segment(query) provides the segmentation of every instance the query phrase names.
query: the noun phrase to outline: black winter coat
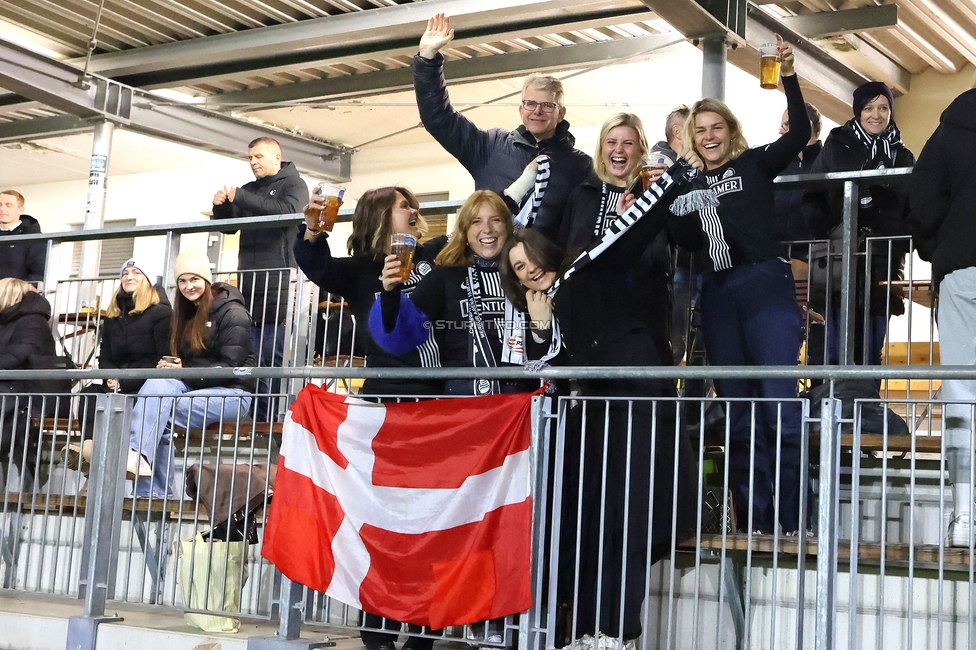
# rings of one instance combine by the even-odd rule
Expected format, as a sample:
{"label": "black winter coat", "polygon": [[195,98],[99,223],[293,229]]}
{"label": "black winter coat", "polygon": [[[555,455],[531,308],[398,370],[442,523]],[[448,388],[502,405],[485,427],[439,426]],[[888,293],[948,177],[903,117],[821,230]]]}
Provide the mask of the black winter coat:
{"label": "black winter coat", "polygon": [[[655,343],[660,360],[653,365],[671,365],[670,331],[671,327],[671,296],[669,288],[674,268],[674,258],[671,232],[664,226],[644,250],[637,261],[625,270],[623,282],[630,296],[627,302],[647,327]],[[584,248],[594,241],[594,232],[602,201],[602,181],[592,172],[590,177],[572,193],[566,207],[557,244],[570,253]],[[678,237],[685,236],[684,244],[696,251],[701,245],[700,220],[683,220],[680,225],[692,224],[692,233],[674,233]],[[606,255],[618,255],[614,251]]]}
{"label": "black winter coat", "polygon": [[[10,306],[0,312],[0,370],[36,369],[53,368],[56,355],[55,343],[50,325],[51,306],[43,296],[35,292],[28,292],[19,303]],[[64,392],[63,382],[47,381],[0,380],[0,395],[12,393],[33,393]],[[12,400],[8,400],[5,409],[12,409],[14,405]]]}
{"label": "black winter coat", "polygon": [[483,130],[452,108],[443,71],[444,59],[440,53],[431,61],[417,54],[414,59],[414,83],[417,102],[424,127],[443,147],[461,163],[474,179],[476,189],[489,189],[500,195],[524,170],[531,160],[541,154],[549,154],[551,175],[543,202],[539,210],[534,227],[550,239],[555,240],[566,202],[572,190],[588,176],[592,167],[591,157],[574,148],[575,139],[569,131],[570,125],[564,120],[558,124],[555,135],[540,143],[522,125],[513,131],[497,128]]}
{"label": "black winter coat", "polygon": [[[29,243],[0,243],[0,278],[12,277],[31,282],[35,282],[43,280],[46,256],[46,245],[43,241]],[[36,234],[42,232],[36,219],[29,215],[23,214],[20,218],[21,224],[12,231],[6,231],[0,230],[0,238],[18,235]]]}
{"label": "black winter coat", "polygon": [[[422,363],[419,348],[403,355],[391,355],[376,344],[367,327],[370,311],[376,299],[383,291],[382,283],[379,279],[384,265],[384,260],[362,255],[333,259],[328,242],[328,233],[311,242],[304,240],[305,224],[300,226],[294,249],[297,264],[310,280],[327,292],[341,296],[349,305],[356,319],[357,333],[363,340],[367,367],[435,367],[437,358],[436,351],[425,350],[425,358]],[[443,382],[372,379],[364,381],[363,394],[440,394],[443,390]],[[414,268],[411,272],[410,279],[401,289],[409,294],[421,279],[433,269],[433,260],[447,242],[446,236],[440,236],[418,246],[414,254]]]}
{"label": "black winter coat", "polygon": [[[277,174],[252,181],[237,189],[234,201],[213,206],[213,218],[220,219],[300,213],[309,200],[309,190],[293,163],[284,161]],[[245,270],[292,268],[296,266],[292,248],[297,226],[283,228],[249,229],[241,231],[238,269]],[[243,274],[241,285],[246,305],[256,323],[284,322],[288,307],[288,274],[271,273],[267,274]],[[265,275],[268,275],[266,291]]]}
{"label": "black winter coat", "polygon": [[910,185],[910,210],[907,221],[917,251],[922,259],[932,262],[933,286],[937,288],[944,276],[957,270],[976,266],[976,89],[964,92],[953,101],[942,114],[939,125],[924,147],[913,170]]}
{"label": "black winter coat", "polygon": [[[166,300],[149,307],[141,313],[134,314],[130,311],[134,307],[132,295],[119,291],[116,301],[122,314],[115,318],[105,318],[102,323],[102,336],[99,357],[99,368],[104,369],[155,368],[160,358],[170,354],[170,341],[172,314],[172,309]],[[134,394],[138,392],[144,383],[145,379],[122,379],[118,389],[124,393]]]}
{"label": "black winter coat", "polygon": [[[703,237],[700,219],[696,213],[680,217],[672,216],[663,205],[642,219],[601,255],[561,284],[553,300],[554,314],[559,323],[564,347],[558,359],[562,365],[583,366],[649,366],[672,365],[670,353],[665,355],[654,345],[652,333],[647,323],[647,310],[659,314],[667,310],[665,303],[647,305],[642,301],[635,300],[630,280],[632,272],[640,263],[649,246],[659,234],[667,230],[678,233],[678,239],[691,247],[700,246]],[[580,382],[598,385],[598,390],[586,394],[674,395],[674,384],[669,381],[630,382],[626,381],[600,382]],[[536,358],[540,349],[530,342],[530,358]]]}
{"label": "black winter coat", "polygon": [[[779,189],[774,194],[778,230],[781,241],[788,242],[814,239],[813,231],[809,223],[809,217],[803,203],[805,193],[804,189]],[[783,171],[781,175],[787,176],[792,175],[809,174],[813,165],[823,148],[823,144],[818,140],[812,144],[808,144],[802,151],[802,157],[795,158]]]}
{"label": "black winter coat", "polygon": [[[858,226],[861,236],[894,236],[910,234],[906,219],[908,211],[908,186],[903,183],[881,183],[872,184],[866,188],[871,197],[871,206],[860,206],[858,213]],[[882,244],[873,244],[872,250],[870,306],[872,315],[886,315],[890,301],[890,315],[904,314],[904,301],[893,292],[881,290],[878,283],[887,280],[889,273],[892,279],[902,279],[904,259],[908,249],[907,242],[894,242],[890,267],[888,263],[888,248]],[[832,129],[825,142],[822,151],[808,172],[813,174],[865,170],[870,158],[870,151],[856,137],[850,127],[842,126]],[[830,237],[835,240],[841,238],[840,227],[843,221],[843,188],[839,185],[827,191],[808,192],[804,197],[811,228],[818,238]],[[900,143],[892,148],[894,167],[911,167],[915,164],[914,154]],[[863,278],[857,284],[863,286]]]}
{"label": "black winter coat", "polygon": [[[211,285],[215,296],[209,311],[209,335],[204,341],[205,348],[201,351],[191,351],[185,342],[180,344],[178,352],[184,368],[229,367],[251,367],[255,366],[251,329],[251,320],[244,305],[243,297],[238,289],[228,284],[219,282]],[[182,379],[192,390],[215,387],[237,388],[249,391],[254,390],[254,380],[236,379],[211,379]]]}

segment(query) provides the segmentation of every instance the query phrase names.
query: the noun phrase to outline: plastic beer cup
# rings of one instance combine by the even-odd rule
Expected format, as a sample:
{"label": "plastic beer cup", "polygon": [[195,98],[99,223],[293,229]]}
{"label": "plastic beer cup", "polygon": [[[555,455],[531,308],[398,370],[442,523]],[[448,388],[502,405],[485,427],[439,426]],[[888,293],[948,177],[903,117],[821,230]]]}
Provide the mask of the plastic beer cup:
{"label": "plastic beer cup", "polygon": [[326,206],[320,211],[317,229],[332,232],[335,223],[345,190],[343,187],[330,183],[322,182],[318,187],[320,195]]}
{"label": "plastic beer cup", "polygon": [[412,235],[401,233],[392,233],[390,239],[391,246],[390,250],[391,254],[396,255],[400,263],[400,278],[401,282],[407,282],[409,277],[412,266],[412,260],[417,242],[416,238]]}
{"label": "plastic beer cup", "polygon": [[781,61],[775,44],[764,44],[759,47],[760,63],[760,84],[762,89],[777,89],[779,82]]}

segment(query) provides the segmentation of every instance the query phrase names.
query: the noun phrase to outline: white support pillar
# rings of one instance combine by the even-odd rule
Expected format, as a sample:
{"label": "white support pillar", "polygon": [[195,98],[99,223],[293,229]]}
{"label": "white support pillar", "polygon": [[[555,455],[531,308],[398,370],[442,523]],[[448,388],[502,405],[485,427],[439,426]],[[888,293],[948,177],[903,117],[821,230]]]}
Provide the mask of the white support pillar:
{"label": "white support pillar", "polygon": [[[114,128],[114,123],[107,120],[101,120],[95,123],[90,169],[87,201],[84,225],[85,230],[101,229],[104,224],[105,201],[107,190],[107,175]],[[101,245],[101,241],[84,241],[82,245],[80,268],[81,278],[94,278],[98,276]]]}

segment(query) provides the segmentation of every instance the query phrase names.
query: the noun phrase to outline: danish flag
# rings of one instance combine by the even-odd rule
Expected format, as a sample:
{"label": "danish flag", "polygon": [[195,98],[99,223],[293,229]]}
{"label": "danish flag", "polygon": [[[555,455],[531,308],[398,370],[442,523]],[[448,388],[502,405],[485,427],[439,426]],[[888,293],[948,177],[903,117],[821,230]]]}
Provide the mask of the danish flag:
{"label": "danish flag", "polygon": [[395,620],[438,628],[498,618],[528,609],[531,603],[530,566],[531,505],[530,486],[531,393],[385,404],[376,404],[340,395],[309,385],[302,390],[285,420],[274,495],[263,545],[263,555],[290,579],[324,593],[348,605]]}

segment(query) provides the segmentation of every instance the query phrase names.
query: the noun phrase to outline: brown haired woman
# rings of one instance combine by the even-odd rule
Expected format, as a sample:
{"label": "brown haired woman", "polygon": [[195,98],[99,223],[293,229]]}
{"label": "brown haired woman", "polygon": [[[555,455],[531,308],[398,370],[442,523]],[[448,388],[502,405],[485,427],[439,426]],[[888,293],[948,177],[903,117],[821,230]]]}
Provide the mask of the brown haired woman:
{"label": "brown haired woman", "polygon": [[[236,377],[225,379],[149,379],[142,385],[131,416],[130,445],[127,473],[137,479],[136,496],[173,497],[175,462],[171,441],[173,430],[200,429],[216,421],[235,421],[247,413],[251,403],[251,382]],[[253,366],[255,362],[251,333],[251,321],[241,293],[236,287],[220,282],[212,284],[212,274],[206,254],[197,249],[187,249],[178,256],[174,272],[178,290],[174,307],[169,354],[158,361],[157,368],[197,368]]]}
{"label": "brown haired woman", "polygon": [[[352,220],[352,233],[347,242],[348,258],[333,258],[328,240],[329,232],[316,230],[318,210],[323,205],[317,192],[313,194],[309,206],[307,223],[301,227],[294,248],[297,264],[310,280],[326,291],[343,297],[348,303],[364,336],[366,363],[367,367],[436,367],[438,363],[437,349],[432,342],[400,355],[389,353],[376,344],[365,325],[375,298],[384,290],[380,277],[386,256],[390,254],[390,235],[397,233],[411,235],[418,239],[427,233],[427,223],[419,212],[419,203],[411,191],[404,187],[390,186],[366,191],[358,201]],[[443,388],[439,383],[371,378],[365,381],[362,392],[371,395],[396,394],[438,394]],[[416,247],[409,279],[402,287],[408,295],[433,268],[434,259],[447,240],[443,235]]]}

